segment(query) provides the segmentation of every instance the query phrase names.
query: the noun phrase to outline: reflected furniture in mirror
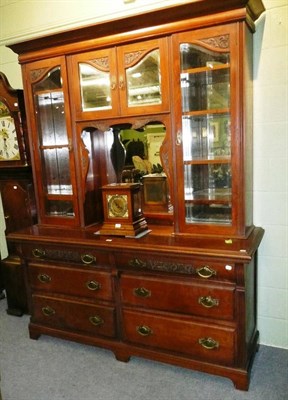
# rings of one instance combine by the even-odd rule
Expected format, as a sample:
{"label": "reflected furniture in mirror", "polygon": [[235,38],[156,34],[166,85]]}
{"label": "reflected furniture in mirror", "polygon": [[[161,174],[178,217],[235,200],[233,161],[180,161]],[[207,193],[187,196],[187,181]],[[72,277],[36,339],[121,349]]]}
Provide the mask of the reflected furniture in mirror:
{"label": "reflected furniture in mirror", "polygon": [[157,10],[14,44],[8,46],[18,54],[24,78],[24,90],[28,116],[30,140],[33,144],[32,161],[39,220],[37,224],[8,236],[9,243],[14,244],[25,268],[31,313],[29,328],[30,337],[37,340],[42,333],[111,349],[118,360],[128,361],[131,356],[140,356],[230,378],[238,389],[247,390],[252,363],[259,341],[257,322],[257,251],[264,233],[262,228],[254,226],[252,211],[252,100],[253,84],[252,47],[255,22],[265,10],[261,0],[235,0],[231,2],[196,0]]}

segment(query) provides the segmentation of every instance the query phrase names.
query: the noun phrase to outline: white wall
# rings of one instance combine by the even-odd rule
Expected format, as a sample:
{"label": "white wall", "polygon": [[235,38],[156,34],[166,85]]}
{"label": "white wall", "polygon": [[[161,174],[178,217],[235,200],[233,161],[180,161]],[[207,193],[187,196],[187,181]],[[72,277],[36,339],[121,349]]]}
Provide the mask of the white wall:
{"label": "white wall", "polygon": [[259,251],[259,321],[260,339],[262,343],[280,347],[288,348],[288,185],[288,4],[287,0],[263,0],[267,9],[265,17],[261,19],[254,37],[254,224],[263,226],[266,232]]}
{"label": "white wall", "polygon": [[[261,343],[279,347],[288,348],[288,7],[287,0],[263,0],[267,11],[257,24],[257,30],[254,36],[254,75],[255,81],[254,102],[254,224],[264,227],[266,232],[259,250],[259,300],[258,304],[260,339]],[[129,4],[124,4],[122,0],[113,0],[113,11],[111,6],[112,2],[107,0],[1,0],[0,12],[0,70],[6,74],[12,86],[16,88],[22,88],[20,68],[17,63],[17,56],[2,45],[77,26],[161,7],[172,4],[186,3],[191,0],[136,0]]]}

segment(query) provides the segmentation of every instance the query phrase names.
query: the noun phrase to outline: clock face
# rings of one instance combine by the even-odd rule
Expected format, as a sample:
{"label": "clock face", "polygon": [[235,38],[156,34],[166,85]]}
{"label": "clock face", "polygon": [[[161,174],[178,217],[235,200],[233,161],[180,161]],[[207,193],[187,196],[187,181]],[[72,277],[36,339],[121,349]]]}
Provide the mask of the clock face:
{"label": "clock face", "polygon": [[0,117],[0,161],[9,161],[20,160],[20,155],[18,141],[14,120],[11,116]]}
{"label": "clock face", "polygon": [[126,195],[120,195],[117,194],[113,195],[107,195],[108,212],[108,216],[111,217],[124,218],[128,218],[128,196]]}

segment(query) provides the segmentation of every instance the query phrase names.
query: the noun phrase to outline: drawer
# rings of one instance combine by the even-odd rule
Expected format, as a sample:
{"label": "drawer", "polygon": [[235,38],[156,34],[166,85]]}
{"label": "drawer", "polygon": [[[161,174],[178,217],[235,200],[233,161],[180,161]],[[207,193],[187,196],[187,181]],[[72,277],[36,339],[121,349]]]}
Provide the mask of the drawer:
{"label": "drawer", "polygon": [[111,301],[113,299],[112,282],[111,276],[109,272],[90,269],[70,268],[63,266],[44,265],[36,263],[30,263],[28,267],[29,277],[31,287],[35,290],[81,297],[100,299]]}
{"label": "drawer", "polygon": [[120,283],[122,303],[129,305],[148,308],[195,315],[220,319],[232,320],[234,317],[234,309],[235,285],[216,284],[210,283],[202,284],[192,279],[165,278],[142,276],[135,276],[127,274],[122,274]]}
{"label": "drawer", "polygon": [[125,253],[118,256],[116,254],[116,263],[119,268],[128,269],[136,271],[154,271],[190,275],[201,280],[206,281],[220,280],[229,281],[236,281],[235,267],[234,263],[216,260],[207,258],[205,260],[187,256],[179,256],[167,257],[157,254],[143,255],[135,255],[135,253]]}
{"label": "drawer", "polygon": [[234,327],[224,327],[195,322],[191,318],[183,317],[179,318],[143,312],[138,312],[131,310],[123,310],[123,322],[124,340],[139,345],[156,349],[160,349],[178,354],[188,355],[197,359],[209,362],[215,362],[219,364],[232,365],[234,361],[234,352],[236,337],[236,332]]}
{"label": "drawer", "polygon": [[53,261],[68,262],[69,264],[74,263],[83,265],[100,266],[109,266],[110,264],[109,256],[108,252],[103,252],[99,250],[95,251],[94,249],[87,248],[81,248],[65,246],[49,245],[42,245],[37,243],[33,244],[22,245],[22,250],[23,256],[29,259],[36,260]]}
{"label": "drawer", "polygon": [[95,305],[83,302],[64,299],[55,298],[47,296],[32,295],[33,311],[31,321],[59,329],[85,332],[94,335],[98,335],[110,337],[116,337],[115,309],[112,307],[101,305]]}

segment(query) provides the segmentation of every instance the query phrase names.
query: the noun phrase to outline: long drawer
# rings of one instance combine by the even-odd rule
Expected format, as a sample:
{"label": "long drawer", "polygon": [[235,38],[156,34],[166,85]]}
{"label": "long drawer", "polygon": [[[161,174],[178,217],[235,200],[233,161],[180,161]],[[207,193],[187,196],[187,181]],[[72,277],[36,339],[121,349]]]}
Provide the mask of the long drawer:
{"label": "long drawer", "polygon": [[235,285],[229,284],[223,284],[201,283],[186,279],[173,278],[139,276],[123,274],[120,281],[121,293],[121,297],[123,304],[168,311],[180,313],[185,313],[202,316],[226,320],[233,320],[234,316],[234,303]]}
{"label": "long drawer", "polygon": [[37,243],[33,244],[26,244],[22,246],[22,252],[25,258],[27,258],[36,262],[37,260],[67,262],[71,265],[76,263],[81,265],[102,266],[109,266],[110,264],[109,253],[104,251],[98,250],[93,249],[95,248],[84,248],[84,249],[73,246],[67,246],[52,244],[54,245],[44,244],[40,244]]}
{"label": "long drawer", "polygon": [[111,301],[113,296],[112,282],[110,273],[106,271],[79,268],[72,268],[56,265],[48,265],[37,263],[30,263],[28,268],[31,287],[35,290],[74,296],[79,296],[88,298],[101,299]]}
{"label": "long drawer", "polygon": [[212,281],[217,280],[234,282],[236,278],[235,266],[234,262],[226,261],[228,262],[207,258],[205,260],[187,256],[178,256],[168,257],[153,253],[147,254],[135,255],[135,253],[126,253],[122,253],[116,260],[118,268],[129,269],[135,271],[140,271],[147,272],[152,271],[172,273],[184,275],[190,275],[204,281]]}
{"label": "long drawer", "polygon": [[123,309],[123,329],[125,341],[139,345],[156,349],[160,349],[171,352],[175,354],[181,354],[191,356],[203,361],[216,362],[219,364],[232,365],[235,357],[234,351],[236,338],[236,332],[234,327],[211,325],[194,321],[190,318],[184,317],[175,317]]}
{"label": "long drawer", "polygon": [[33,316],[31,320],[33,322],[48,326],[52,326],[59,329],[74,331],[79,331],[91,334],[112,337],[116,336],[116,320],[114,307],[105,305],[96,305],[78,301],[73,301],[61,298],[57,298],[46,296],[34,295],[32,296],[33,308]]}

